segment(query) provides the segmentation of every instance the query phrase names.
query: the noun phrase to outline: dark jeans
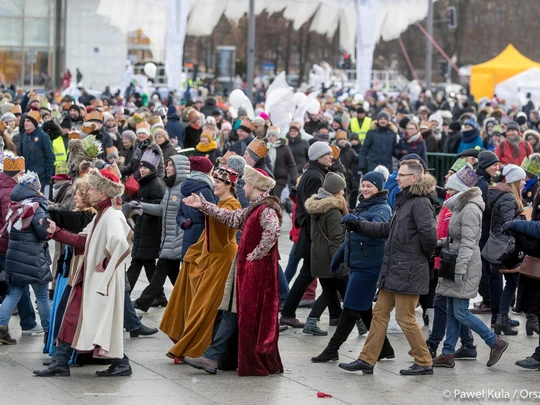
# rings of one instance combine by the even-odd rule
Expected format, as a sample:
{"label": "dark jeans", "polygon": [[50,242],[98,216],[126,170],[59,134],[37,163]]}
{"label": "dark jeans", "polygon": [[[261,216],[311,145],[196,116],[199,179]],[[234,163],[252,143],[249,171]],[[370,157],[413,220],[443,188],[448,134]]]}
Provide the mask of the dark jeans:
{"label": "dark jeans", "polygon": [[[52,357],[53,365],[55,364],[64,365],[68,365],[74,350],[69,343],[59,340],[57,342],[56,350]],[[125,354],[122,359],[111,359],[113,364],[123,365],[125,363],[129,364],[129,360]]]}
{"label": "dark jeans", "polygon": [[296,244],[293,244],[293,245],[289,254],[289,258],[287,266],[284,273],[287,281],[289,283],[293,278],[296,273],[298,265],[301,259],[300,257],[296,257],[295,252],[296,254]]}
{"label": "dark jeans", "polygon": [[539,337],[539,344],[536,348],[534,354],[532,356],[535,360],[540,361],[540,335]]}
{"label": "dark jeans", "polygon": [[[27,286],[24,291],[17,305],[19,313],[20,326],[23,331],[32,329],[37,326],[36,317],[34,309],[31,301],[30,296],[29,286]],[[0,254],[0,272],[5,269],[5,254]],[[4,297],[1,298],[0,303],[1,303]]]}
{"label": "dark jeans", "polygon": [[499,273],[498,269],[495,265],[490,265],[489,285],[491,304],[491,308],[492,316],[491,323],[495,322],[496,315],[499,313],[502,293],[503,289],[503,278],[501,273]]}
{"label": "dark jeans", "polygon": [[511,304],[516,292],[519,274],[520,273],[505,273],[504,276],[506,282],[501,297],[499,310],[499,314],[508,315]]}
{"label": "dark jeans", "polygon": [[141,270],[144,265],[146,275],[149,282],[152,280],[155,270],[156,266],[156,262],[154,259],[150,260],[143,260],[132,258],[131,264],[127,272],[127,276],[132,290],[133,290],[139,277]]}
{"label": "dark jeans", "polygon": [[310,260],[304,259],[303,265],[294,283],[284,304],[281,312],[283,317],[288,317],[295,318],[296,316],[295,312],[300,302],[305,291],[314,279],[311,275],[311,265]]}
{"label": "dark jeans", "polygon": [[181,260],[158,259],[154,274],[153,275],[149,285],[144,289],[140,296],[136,301],[138,306],[145,310],[149,309],[153,301],[159,296],[164,294],[163,287],[168,276],[172,284],[174,285],[178,276]]}
{"label": "dark jeans", "polygon": [[319,278],[319,281],[322,287],[322,294],[317,298],[311,311],[309,317],[319,319],[327,306],[329,310],[329,315],[331,319],[336,319],[340,318],[342,312],[341,310],[341,306],[337,292],[339,292],[344,298],[348,281],[348,276],[341,278]]}
{"label": "dark jeans", "polygon": [[130,295],[131,288],[127,277],[125,277],[125,286],[124,309],[124,328],[127,332],[131,332],[140,328],[142,324],[136,313],[135,309],[131,300]]}
{"label": "dark jeans", "polygon": [[[437,350],[445,335],[447,322],[447,298],[438,294],[436,294],[434,298],[434,318],[432,330],[427,340],[427,343],[430,348]],[[473,336],[470,328],[463,324],[461,324],[461,329],[459,337],[460,337],[462,345],[467,348],[475,348]]]}
{"label": "dark jeans", "polygon": [[[489,282],[490,276],[490,263],[481,256],[482,268],[482,276],[479,287],[479,293],[482,297],[484,303],[488,305],[492,304],[491,303]],[[481,251],[483,249],[488,239],[479,241],[479,247]]]}
{"label": "dark jeans", "polygon": [[288,282],[282,269],[281,265],[278,264],[278,278],[279,286],[280,304],[284,303],[289,293],[289,287]]}
{"label": "dark jeans", "polygon": [[420,295],[419,302],[424,312],[427,309],[434,308],[434,302],[435,292],[438,282],[438,278],[439,277],[435,276],[429,281],[429,290],[428,294],[424,295]]}
{"label": "dark jeans", "polygon": [[237,324],[237,317],[236,313],[225,311],[223,311],[221,322],[210,346],[204,352],[203,356],[218,363],[219,363],[221,357],[227,350],[229,341],[234,335],[238,327]]}

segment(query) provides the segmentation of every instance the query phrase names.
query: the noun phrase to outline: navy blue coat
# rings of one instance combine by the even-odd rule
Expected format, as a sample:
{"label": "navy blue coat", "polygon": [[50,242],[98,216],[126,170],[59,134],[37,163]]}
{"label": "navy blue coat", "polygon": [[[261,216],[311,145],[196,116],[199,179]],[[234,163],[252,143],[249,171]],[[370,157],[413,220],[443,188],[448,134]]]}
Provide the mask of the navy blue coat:
{"label": "navy blue coat", "polygon": [[360,153],[358,166],[361,169],[372,171],[379,165],[384,165],[391,173],[393,170],[393,163],[392,158],[398,143],[398,137],[396,129],[394,125],[390,123],[384,128],[377,125],[377,123],[373,123],[371,129],[368,131]]}
{"label": "navy blue coat", "polygon": [[[37,193],[26,186],[16,185],[11,194],[11,200],[15,202],[19,202],[26,199],[33,198],[39,202],[39,206],[34,215],[30,226],[24,230],[18,230],[13,227],[10,232],[5,268],[7,272],[9,285],[20,286],[31,284],[46,283],[52,281],[52,276],[50,271],[51,259],[49,254],[47,241],[48,235],[46,230],[48,214],[48,201],[43,197],[39,198]],[[40,220],[43,220],[44,226],[40,224]]]}
{"label": "navy blue coat", "polygon": [[[188,229],[184,229],[184,234],[183,238],[181,260],[183,260],[183,258],[190,246],[197,242],[205,227],[205,215],[199,210],[188,206],[183,202],[181,202],[176,219],[178,225],[180,226],[185,219],[192,219],[192,226]],[[206,200],[213,203],[217,202],[216,198],[213,191],[208,184],[190,177],[182,183],[180,190],[182,198],[187,197],[194,193],[198,195],[202,194]]]}
{"label": "navy blue coat", "polygon": [[25,159],[27,171],[32,171],[38,174],[42,189],[50,183],[50,178],[53,176],[55,157],[50,137],[40,128],[38,128],[30,134],[23,133],[21,141],[21,154]]}
{"label": "navy blue coat", "polygon": [[[382,263],[386,243],[385,239],[376,239],[353,232],[347,232],[345,241],[333,257],[332,268],[345,261],[350,271],[350,276],[344,300],[344,307],[352,310],[363,311],[371,308]],[[359,221],[376,222],[388,222],[392,215],[392,210],[387,202],[388,191],[383,190],[371,198],[360,202],[353,213]]]}
{"label": "navy blue coat", "polygon": [[181,123],[180,118],[177,114],[174,106],[170,106],[168,111],[167,118],[167,122],[165,126],[165,130],[166,130],[168,134],[170,139],[177,139],[179,148],[184,148],[185,132],[185,126]]}

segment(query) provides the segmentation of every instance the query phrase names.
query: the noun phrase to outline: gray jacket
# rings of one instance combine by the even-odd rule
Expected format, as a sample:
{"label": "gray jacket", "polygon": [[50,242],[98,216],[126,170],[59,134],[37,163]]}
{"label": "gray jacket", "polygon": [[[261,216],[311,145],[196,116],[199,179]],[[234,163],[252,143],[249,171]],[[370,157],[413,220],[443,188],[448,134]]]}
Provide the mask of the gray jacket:
{"label": "gray jacket", "polygon": [[482,274],[481,254],[479,246],[482,230],[482,218],[485,207],[480,188],[474,187],[452,197],[445,202],[445,206],[452,211],[448,232],[451,239],[450,250],[458,253],[456,264],[455,273],[464,276],[465,282],[461,288],[453,281],[439,278],[436,293],[443,296],[466,299],[473,299],[477,294]]}
{"label": "gray jacket", "polygon": [[190,170],[190,166],[189,159],[183,155],[176,155],[169,158],[174,164],[176,169],[176,178],[173,187],[167,187],[165,194],[160,204],[140,203],[145,214],[157,216],[162,216],[162,233],[159,259],[177,260],[181,259],[183,236],[183,230],[176,224],[176,216],[182,197],[180,191],[180,187],[183,181],[189,176]]}

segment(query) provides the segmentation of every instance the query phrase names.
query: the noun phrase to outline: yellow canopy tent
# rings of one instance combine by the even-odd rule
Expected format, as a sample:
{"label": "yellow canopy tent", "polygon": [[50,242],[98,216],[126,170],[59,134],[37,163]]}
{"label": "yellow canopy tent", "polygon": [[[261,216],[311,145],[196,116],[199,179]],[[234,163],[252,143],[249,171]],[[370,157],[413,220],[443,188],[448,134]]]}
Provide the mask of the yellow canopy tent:
{"label": "yellow canopy tent", "polygon": [[511,43],[498,55],[492,59],[483,63],[471,66],[470,92],[474,95],[476,100],[478,100],[483,97],[493,97],[495,86],[505,80],[517,74],[534,67],[540,68],[540,64],[522,55]]}

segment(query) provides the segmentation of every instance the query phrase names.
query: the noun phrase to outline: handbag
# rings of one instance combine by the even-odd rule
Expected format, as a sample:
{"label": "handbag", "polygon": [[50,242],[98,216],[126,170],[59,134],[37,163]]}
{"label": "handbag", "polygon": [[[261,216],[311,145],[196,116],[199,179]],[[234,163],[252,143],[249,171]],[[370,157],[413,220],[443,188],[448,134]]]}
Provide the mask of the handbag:
{"label": "handbag", "polygon": [[491,230],[493,227],[493,222],[494,216],[492,215],[490,227],[490,232],[488,239],[484,247],[481,252],[482,257],[492,264],[502,264],[500,260],[501,256],[506,253],[511,251],[515,244],[515,239],[511,236],[505,235],[501,233],[497,234],[492,231]]}
{"label": "handbag", "polygon": [[449,243],[449,237],[446,238],[445,246],[441,249],[440,258],[440,264],[438,272],[439,277],[447,280],[454,281],[455,277],[455,270],[458,254],[457,252],[450,250]]}
{"label": "handbag", "polygon": [[[336,272],[332,273],[335,274],[337,278],[341,279],[345,277],[348,273],[348,269],[345,263],[341,263],[339,268]],[[328,243],[329,239],[324,232],[321,227],[319,222],[317,222],[317,224],[321,233]]]}
{"label": "handbag", "polygon": [[526,255],[523,260],[519,268],[519,272],[524,275],[528,277],[536,279],[540,279],[540,258],[533,257],[528,255]]}
{"label": "handbag", "polygon": [[131,197],[135,197],[139,191],[140,185],[132,174],[127,180],[124,185],[125,189],[125,194]]}

